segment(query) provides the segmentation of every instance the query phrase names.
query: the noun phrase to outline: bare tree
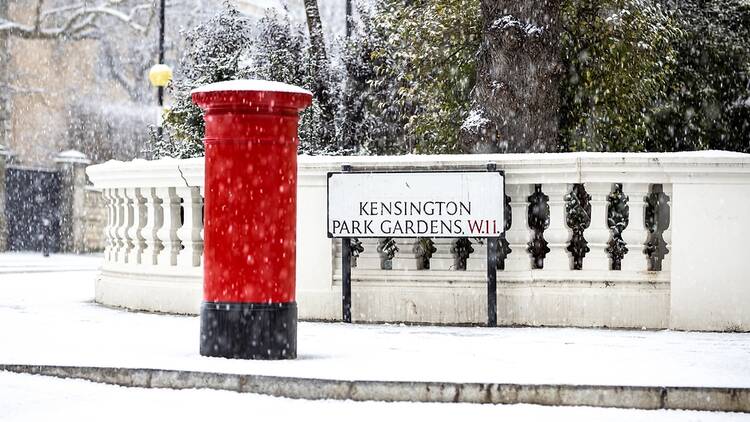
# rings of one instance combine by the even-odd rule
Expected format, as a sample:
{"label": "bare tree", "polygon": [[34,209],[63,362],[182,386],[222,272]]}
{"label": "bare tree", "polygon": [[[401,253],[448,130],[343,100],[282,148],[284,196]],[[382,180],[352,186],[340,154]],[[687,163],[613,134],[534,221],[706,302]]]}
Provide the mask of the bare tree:
{"label": "bare tree", "polygon": [[110,17],[120,22],[139,32],[146,32],[154,15],[154,9],[151,2],[142,1],[132,2],[125,0],[100,0],[95,2],[85,1],[47,7],[44,0],[37,0],[29,24],[12,20],[7,15],[7,10],[3,11],[5,16],[0,16],[0,33],[8,37],[15,37],[25,39],[52,39],[69,38],[76,39],[98,37],[100,32],[99,22],[102,17]]}
{"label": "bare tree", "polygon": [[[124,90],[132,102],[142,104],[154,103],[153,89],[145,79],[150,67],[155,64],[158,54],[157,33],[157,25],[152,24],[145,33],[135,36],[127,25],[118,25],[116,19],[104,18],[101,23],[102,27],[107,29],[107,35],[99,39],[99,70],[103,72],[100,76],[112,81]],[[166,63],[176,64],[184,47],[184,38],[180,35],[183,28],[190,28],[212,16],[220,5],[220,0],[168,0],[166,13],[167,21],[165,39],[165,47]]]}
{"label": "bare tree", "polygon": [[133,103],[147,103],[151,101],[152,87],[145,80],[148,70],[155,62],[157,48],[155,42],[147,39],[132,40],[128,41],[116,38],[113,43],[112,37],[102,37],[99,42],[101,66],[101,70],[107,73],[104,76],[113,81],[123,89]]}

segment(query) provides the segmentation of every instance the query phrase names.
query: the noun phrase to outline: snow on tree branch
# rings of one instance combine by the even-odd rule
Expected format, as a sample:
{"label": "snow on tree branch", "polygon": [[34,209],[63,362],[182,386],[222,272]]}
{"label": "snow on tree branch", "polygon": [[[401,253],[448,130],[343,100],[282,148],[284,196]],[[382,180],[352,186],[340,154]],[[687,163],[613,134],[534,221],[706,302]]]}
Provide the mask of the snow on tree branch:
{"label": "snow on tree branch", "polygon": [[0,15],[0,33],[4,33],[10,36],[26,39],[86,38],[91,38],[98,35],[100,17],[110,17],[138,32],[145,33],[154,16],[154,8],[150,2],[137,3],[129,6],[124,4],[125,0],[101,0],[93,4],[86,2],[50,8],[45,8],[45,0],[37,0],[30,23],[16,22]]}

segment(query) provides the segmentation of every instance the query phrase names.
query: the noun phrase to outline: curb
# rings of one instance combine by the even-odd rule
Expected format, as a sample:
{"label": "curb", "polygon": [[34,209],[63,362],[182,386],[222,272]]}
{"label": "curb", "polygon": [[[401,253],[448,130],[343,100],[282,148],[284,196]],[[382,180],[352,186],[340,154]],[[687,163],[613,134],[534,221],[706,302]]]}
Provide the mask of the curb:
{"label": "curb", "polygon": [[504,404],[531,404],[555,406],[584,406],[652,410],[663,409],[734,412],[750,412],[750,388],[676,387],[569,385],[540,385],[476,383],[376,381],[353,381],[252,375],[157,369],[0,364],[0,371],[79,379],[128,387],[149,388],[192,389],[198,388],[260,394],[286,398],[315,400],[324,399],[363,401]]}

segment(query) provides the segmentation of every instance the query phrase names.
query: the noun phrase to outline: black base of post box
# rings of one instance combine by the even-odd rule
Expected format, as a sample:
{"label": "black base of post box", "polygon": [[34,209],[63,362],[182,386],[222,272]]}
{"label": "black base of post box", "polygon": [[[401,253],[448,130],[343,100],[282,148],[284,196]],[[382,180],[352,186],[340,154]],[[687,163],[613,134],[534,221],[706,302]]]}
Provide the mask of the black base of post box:
{"label": "black base of post box", "polygon": [[246,359],[273,360],[296,358],[297,347],[297,302],[281,303],[227,303],[203,302],[201,310],[201,331],[200,354],[204,356]]}

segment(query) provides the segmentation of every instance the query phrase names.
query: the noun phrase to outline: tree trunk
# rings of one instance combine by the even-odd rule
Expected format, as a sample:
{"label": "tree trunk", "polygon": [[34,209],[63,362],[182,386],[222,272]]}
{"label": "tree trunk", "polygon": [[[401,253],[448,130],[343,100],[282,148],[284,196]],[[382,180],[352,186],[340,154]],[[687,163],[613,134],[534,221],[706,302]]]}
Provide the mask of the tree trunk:
{"label": "tree trunk", "polygon": [[329,71],[330,67],[326,51],[322,25],[319,9],[317,4],[317,0],[304,0],[307,24],[310,36],[311,60],[312,58],[314,84],[313,91],[314,98],[322,109],[324,117],[324,124],[322,136],[324,142],[331,142],[335,136],[335,110],[333,105]]}
{"label": "tree trunk", "polygon": [[312,52],[317,60],[326,61],[327,57],[320,14],[319,9],[317,4],[317,0],[304,0],[304,4],[307,24],[310,36],[311,46]]}
{"label": "tree trunk", "polygon": [[473,92],[472,111],[462,127],[461,139],[464,153],[511,152],[533,152],[554,151],[558,142],[559,98],[558,87],[563,68],[561,62],[559,41],[560,31],[559,13],[561,0],[481,0],[484,25],[477,65],[477,81]]}

